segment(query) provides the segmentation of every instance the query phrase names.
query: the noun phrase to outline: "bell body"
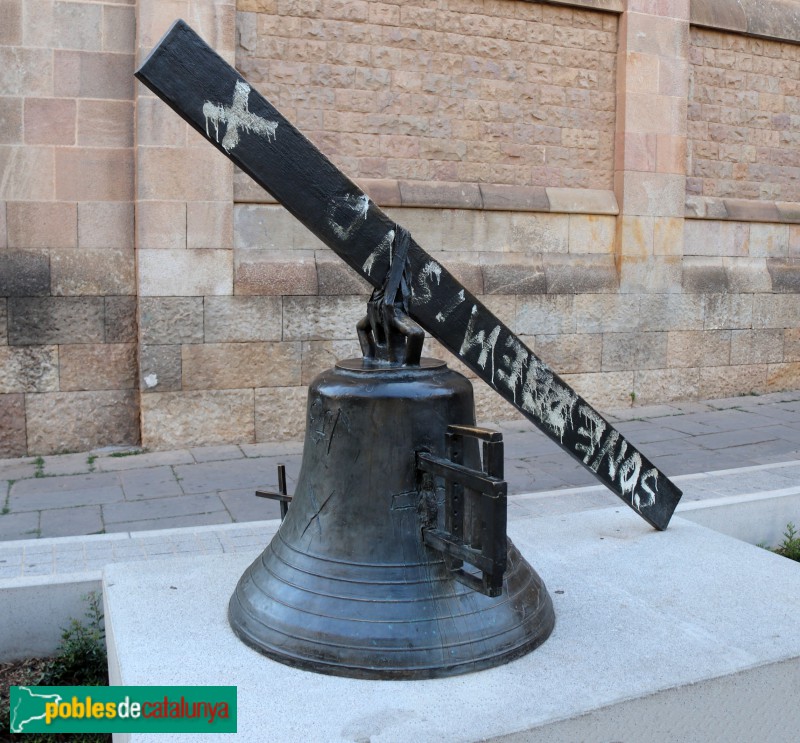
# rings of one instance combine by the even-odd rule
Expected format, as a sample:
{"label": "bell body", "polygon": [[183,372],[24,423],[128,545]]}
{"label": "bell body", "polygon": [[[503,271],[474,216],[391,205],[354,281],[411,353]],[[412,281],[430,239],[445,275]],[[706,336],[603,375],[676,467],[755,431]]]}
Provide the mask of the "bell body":
{"label": "bell body", "polygon": [[[428,678],[446,676],[498,665],[528,652],[547,639],[554,625],[553,605],[540,578],[509,541],[508,563],[502,596],[492,599],[453,580],[440,554],[423,544],[422,529],[431,513],[431,500],[417,489],[416,452],[427,451],[444,457],[445,432],[449,424],[475,425],[471,382],[434,359],[424,359],[419,367],[381,367],[353,358],[318,376],[309,388],[307,425],[301,472],[288,513],[270,544],[242,576],[228,606],[231,626],[243,641],[275,660],[313,671],[362,678]],[[474,451],[465,452],[465,464],[477,464],[477,442]]]}

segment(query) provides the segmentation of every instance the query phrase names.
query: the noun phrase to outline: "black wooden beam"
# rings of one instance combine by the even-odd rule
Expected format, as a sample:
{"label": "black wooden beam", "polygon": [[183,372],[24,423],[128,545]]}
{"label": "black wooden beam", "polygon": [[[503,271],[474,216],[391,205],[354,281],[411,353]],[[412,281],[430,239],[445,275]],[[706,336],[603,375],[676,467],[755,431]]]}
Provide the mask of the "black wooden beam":
{"label": "black wooden beam", "polygon": [[[382,286],[390,265],[390,251],[397,225],[213,50],[183,21],[176,22],[143,63],[135,76],[260,185],[374,287]],[[681,491],[539,358],[441,265],[412,240],[407,257],[413,279],[409,312],[412,318],[573,457],[586,467],[655,528],[665,529],[681,496]]]}

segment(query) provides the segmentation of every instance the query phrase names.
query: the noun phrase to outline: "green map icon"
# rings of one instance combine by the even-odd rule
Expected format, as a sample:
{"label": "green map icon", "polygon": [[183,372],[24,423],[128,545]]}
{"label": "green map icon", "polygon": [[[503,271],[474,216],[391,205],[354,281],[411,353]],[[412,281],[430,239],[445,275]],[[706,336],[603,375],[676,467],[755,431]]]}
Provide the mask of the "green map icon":
{"label": "green map icon", "polygon": [[26,733],[25,726],[32,722],[45,719],[45,706],[48,702],[59,703],[63,700],[59,694],[42,694],[31,691],[29,687],[28,686],[11,687],[10,726],[11,733]]}

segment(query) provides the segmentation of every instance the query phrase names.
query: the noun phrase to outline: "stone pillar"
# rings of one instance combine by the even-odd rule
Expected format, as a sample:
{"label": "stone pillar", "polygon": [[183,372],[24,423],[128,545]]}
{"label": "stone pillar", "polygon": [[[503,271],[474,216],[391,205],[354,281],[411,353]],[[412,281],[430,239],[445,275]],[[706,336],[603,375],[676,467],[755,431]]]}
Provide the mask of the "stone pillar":
{"label": "stone pillar", "polygon": [[135,296],[133,226],[133,112],[134,8],[112,3],[41,0],[10,0],[0,3],[0,458],[85,450],[98,446],[138,443],[135,349]]}
{"label": "stone pillar", "polygon": [[[136,239],[139,298],[139,364],[140,368],[142,444],[157,447],[184,441],[199,443],[254,440],[253,391],[233,389],[222,379],[214,379],[213,390],[187,383],[183,361],[205,338],[204,310],[209,298],[233,295],[233,168],[230,161],[212,147],[142,85],[137,82],[136,101],[137,148]],[[235,0],[138,0],[137,52],[139,64],[175,20],[182,17],[227,61],[233,64],[235,44]],[[215,358],[226,353],[218,348]]]}
{"label": "stone pillar", "polygon": [[670,293],[681,291],[681,263],[683,252],[683,220],[685,208],[687,111],[689,76],[689,0],[628,0],[626,10],[620,19],[618,60],[617,111],[614,187],[620,209],[616,246],[621,293]]}

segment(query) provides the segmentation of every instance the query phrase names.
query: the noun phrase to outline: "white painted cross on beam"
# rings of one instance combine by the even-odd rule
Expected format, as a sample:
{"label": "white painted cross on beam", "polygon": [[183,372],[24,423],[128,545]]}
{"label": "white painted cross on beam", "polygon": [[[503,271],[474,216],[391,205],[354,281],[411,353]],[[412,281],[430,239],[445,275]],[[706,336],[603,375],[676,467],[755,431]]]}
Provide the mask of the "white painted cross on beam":
{"label": "white painted cross on beam", "polygon": [[266,137],[268,141],[275,138],[278,123],[266,120],[249,111],[248,100],[251,89],[249,85],[242,81],[237,81],[235,85],[232,106],[228,107],[208,101],[203,104],[203,114],[205,118],[206,130],[206,135],[210,137],[208,127],[209,121],[214,125],[216,142],[219,142],[219,126],[220,122],[226,123],[226,132],[221,143],[224,150],[229,153],[237,146],[240,140],[239,135],[240,128]]}

